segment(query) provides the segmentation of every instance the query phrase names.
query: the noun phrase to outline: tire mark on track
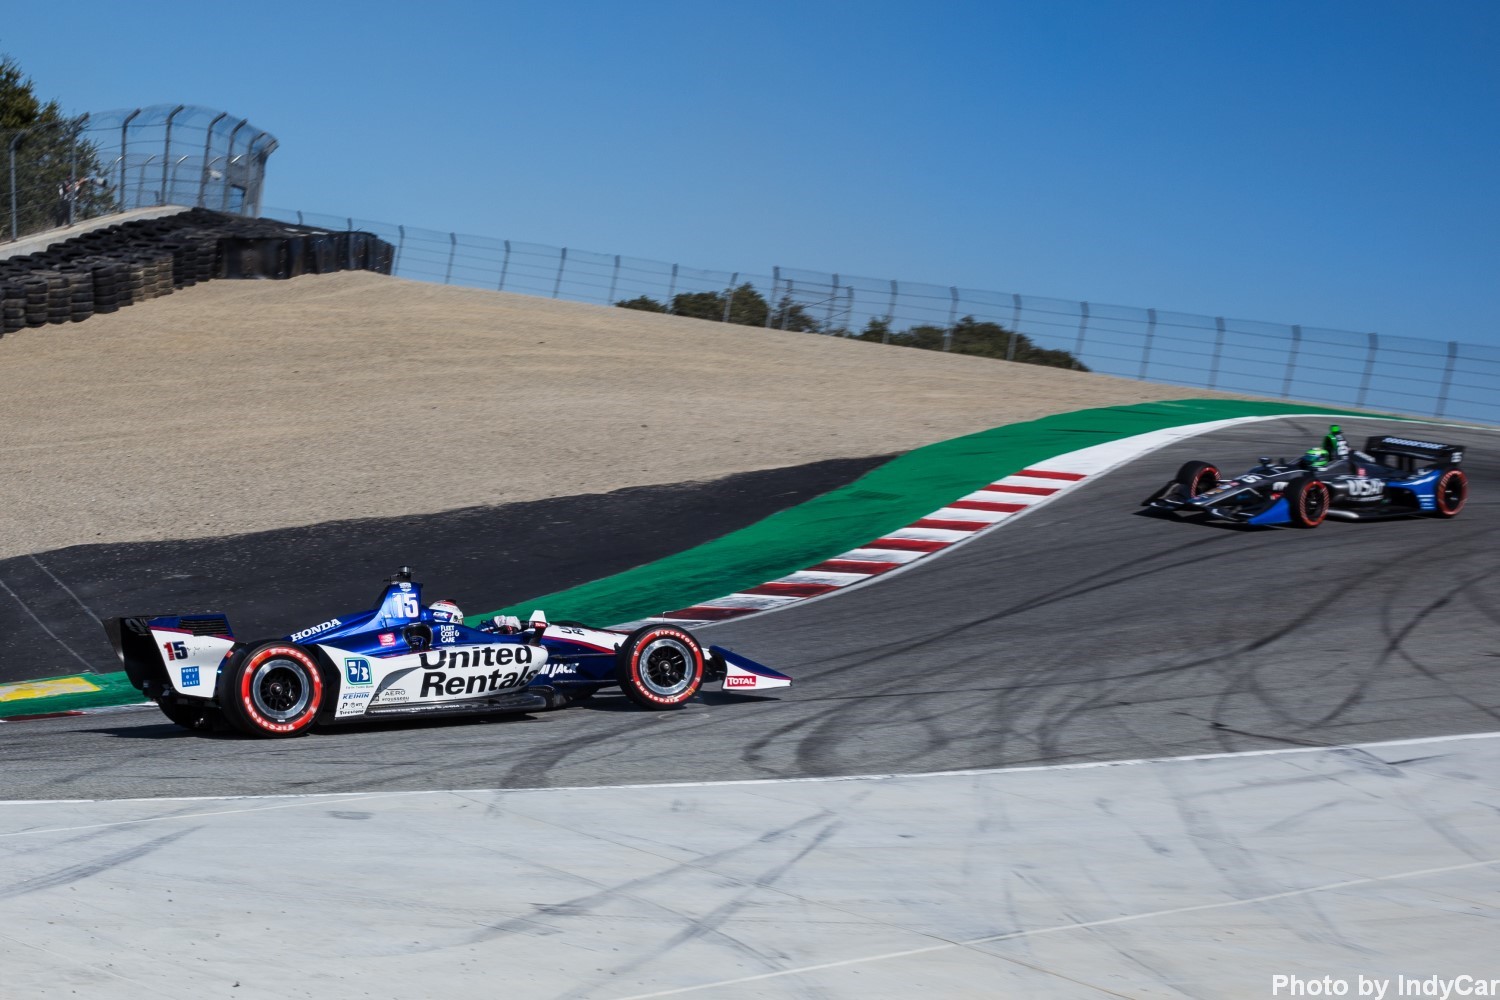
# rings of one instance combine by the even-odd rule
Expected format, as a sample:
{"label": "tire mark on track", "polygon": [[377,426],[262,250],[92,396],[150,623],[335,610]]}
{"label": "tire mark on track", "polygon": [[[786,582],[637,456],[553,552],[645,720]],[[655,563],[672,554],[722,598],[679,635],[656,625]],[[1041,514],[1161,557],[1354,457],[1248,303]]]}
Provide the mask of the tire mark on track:
{"label": "tire mark on track", "polygon": [[82,862],[62,868],[45,875],[34,876],[0,887],[0,901],[63,886],[89,878],[144,857],[202,829],[201,825],[172,832],[141,844],[131,846],[100,858]]}

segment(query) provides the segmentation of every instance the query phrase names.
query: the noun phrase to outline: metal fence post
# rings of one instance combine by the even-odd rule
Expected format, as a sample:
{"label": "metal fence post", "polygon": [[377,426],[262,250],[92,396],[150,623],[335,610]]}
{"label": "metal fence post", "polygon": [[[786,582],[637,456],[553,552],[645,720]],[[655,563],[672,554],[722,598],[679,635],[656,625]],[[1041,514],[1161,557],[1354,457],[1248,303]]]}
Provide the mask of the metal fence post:
{"label": "metal fence post", "polygon": [[398,225],[398,243],[393,260],[392,275],[396,274],[398,271],[406,237],[404,225]]}
{"label": "metal fence post", "polygon": [[621,264],[621,258],[618,254],[614,256],[613,267],[610,289],[607,301],[607,304],[614,304],[617,286],[618,277]]}
{"label": "metal fence post", "polygon": [[170,160],[170,145],[173,120],[181,111],[185,110],[185,105],[179,104],[168,114],[165,125],[164,150],[164,157],[162,177],[162,186],[160,204],[165,205],[167,201],[168,191],[168,167]]}
{"label": "metal fence post", "polygon": [[1288,360],[1281,395],[1284,399],[1289,397],[1302,337],[1302,330],[1300,325],[1293,325],[1291,329],[1292,333],[1292,342],[1289,352]]}
{"label": "metal fence post", "polygon": [[127,185],[126,173],[128,156],[127,151],[129,125],[134,118],[140,114],[142,109],[136,108],[123,121],[121,125],[120,170],[119,195],[120,199],[119,211],[124,211],[128,208],[126,199]]}
{"label": "metal fence post", "polygon": [[1019,329],[1022,306],[1022,298],[1020,294],[1012,293],[1013,309],[1011,335],[1007,347],[1006,360],[1013,361],[1016,355],[1018,339],[1021,335]]}
{"label": "metal fence post", "polygon": [[1448,346],[1447,360],[1439,393],[1435,415],[1440,416],[1444,415],[1447,403],[1459,345],[1457,341],[1449,341]]}
{"label": "metal fence post", "polygon": [[1080,301],[1080,321],[1075,345],[1074,356],[1081,361],[1081,357],[1084,347],[1086,330],[1090,314],[1090,307],[1088,301]]}
{"label": "metal fence post", "polygon": [[228,116],[228,112],[221,112],[210,123],[206,131],[203,160],[198,197],[196,203],[200,208],[205,205],[206,189],[209,180],[211,156],[211,146],[213,138],[213,131],[220,121]]}
{"label": "metal fence post", "polygon": [[785,331],[787,328],[792,302],[792,297],[794,293],[794,283],[789,277],[786,281],[786,288],[785,299],[786,307],[782,309],[780,329]]}
{"label": "metal fence post", "polygon": [[858,336],[852,329],[852,325],[855,301],[855,288],[851,285],[845,287],[847,302],[845,306],[845,332],[846,336]]}
{"label": "metal fence post", "polygon": [[444,280],[445,285],[450,284],[454,261],[456,254],[456,233],[450,232],[450,252],[447,263]]}
{"label": "metal fence post", "polygon": [[563,247],[562,252],[557,255],[557,280],[552,283],[552,297],[555,299],[562,290],[562,284],[563,268],[568,267],[568,247]]}
{"label": "metal fence post", "polygon": [[496,290],[503,291],[508,273],[508,267],[511,255],[511,242],[507,239],[503,241],[504,249],[502,261],[502,265]]}
{"label": "metal fence post", "polygon": [[143,204],[145,200],[145,191],[146,175],[147,169],[151,164],[154,159],[154,154],[150,154],[142,164],[139,173],[137,202],[138,200],[138,205]]}
{"label": "metal fence post", "polygon": [[77,192],[82,188],[78,185],[77,170],[77,155],[78,133],[76,130],[72,136],[70,147],[68,180],[72,188],[68,191],[66,199],[67,215],[67,225],[70,227],[75,224],[75,210],[77,199]]}
{"label": "metal fence post", "polygon": [[1154,334],[1157,320],[1157,314],[1154,308],[1147,309],[1148,321],[1145,343],[1143,345],[1143,350],[1140,368],[1138,377],[1144,380],[1146,377],[1154,338]]}
{"label": "metal fence post", "polygon": [[12,137],[8,145],[9,172],[11,231],[11,240],[18,240],[18,203],[16,185],[16,170],[15,163],[17,147],[25,132],[17,131]]}
{"label": "metal fence post", "polygon": [[[72,146],[70,162],[70,175],[77,179],[77,166],[78,146],[83,132],[89,129],[90,113],[85,113],[77,120],[77,127],[72,134]],[[72,207],[70,202],[70,225],[73,220]],[[91,181],[97,179],[91,177]]]}
{"label": "metal fence post", "polygon": [[838,296],[839,286],[839,276],[833,273],[831,291],[829,297],[825,323],[825,333],[833,330],[835,303]]}
{"label": "metal fence post", "polygon": [[176,189],[176,178],[181,164],[189,158],[189,154],[185,154],[178,157],[171,166],[171,178],[168,185],[167,190],[171,191]]}
{"label": "metal fence post", "polygon": [[255,217],[259,215],[264,180],[266,160],[279,144],[272,136],[270,145],[257,154],[255,150],[256,145],[260,140],[269,136],[269,132],[261,131],[255,135],[247,146],[246,156],[250,158],[251,167],[248,172],[245,197],[239,215]]}
{"label": "metal fence post", "polygon": [[296,210],[297,222],[299,226],[304,224],[304,216],[302,210]]}
{"label": "metal fence post", "polygon": [[959,294],[956,286],[950,286],[950,297],[951,295],[949,322],[944,333],[943,346],[943,351],[950,351],[956,322],[959,300]]}
{"label": "metal fence post", "polygon": [[726,291],[722,322],[728,323],[730,319],[731,310],[735,289],[737,286],[739,276],[738,272],[734,272],[728,287]]}
{"label": "metal fence post", "polygon": [[667,298],[667,302],[665,304],[667,312],[671,313],[675,311],[674,300],[675,302],[675,289],[678,277],[679,265],[674,263],[672,267]]}
{"label": "metal fence post", "polygon": [[1217,330],[1214,353],[1211,362],[1208,388],[1213,390],[1216,386],[1226,331],[1226,325],[1224,317],[1215,317],[1216,329]]}
{"label": "metal fence post", "polygon": [[248,123],[248,119],[241,119],[231,131],[225,159],[224,180],[220,211],[228,211],[229,196],[232,185],[232,172],[234,168],[234,149],[238,132]]}
{"label": "metal fence post", "polygon": [[773,319],[778,302],[777,295],[780,283],[780,267],[773,265],[773,285],[770,298],[768,301],[768,307],[765,328],[771,328]]}
{"label": "metal fence post", "polygon": [[882,336],[882,343],[890,343],[890,329],[894,319],[898,296],[898,282],[893,278],[890,283],[891,287],[891,294],[885,318],[885,330]]}
{"label": "metal fence post", "polygon": [[1368,335],[1368,347],[1366,361],[1355,406],[1362,407],[1365,403],[1372,376],[1377,354],[1379,347],[1379,335],[1371,331]]}

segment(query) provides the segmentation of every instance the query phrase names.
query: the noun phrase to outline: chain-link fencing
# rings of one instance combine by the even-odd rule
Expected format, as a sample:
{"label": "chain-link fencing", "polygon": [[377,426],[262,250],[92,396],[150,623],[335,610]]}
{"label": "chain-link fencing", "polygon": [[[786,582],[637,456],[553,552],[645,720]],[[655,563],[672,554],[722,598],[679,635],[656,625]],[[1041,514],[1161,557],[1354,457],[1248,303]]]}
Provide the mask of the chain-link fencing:
{"label": "chain-link fencing", "polygon": [[1176,385],[1494,424],[1500,424],[1500,347],[1252,321],[772,267],[769,273],[715,271],[644,259],[268,207],[267,217],[327,228],[373,232],[396,247],[393,274],[407,278],[605,305],[623,303],[709,319],[1030,361]]}
{"label": "chain-link fencing", "polygon": [[9,240],[120,211],[163,205],[196,206],[239,215],[258,215],[267,159],[278,145],[273,135],[225,112],[188,105],[158,105],[85,115],[24,130],[0,132],[0,240]]}

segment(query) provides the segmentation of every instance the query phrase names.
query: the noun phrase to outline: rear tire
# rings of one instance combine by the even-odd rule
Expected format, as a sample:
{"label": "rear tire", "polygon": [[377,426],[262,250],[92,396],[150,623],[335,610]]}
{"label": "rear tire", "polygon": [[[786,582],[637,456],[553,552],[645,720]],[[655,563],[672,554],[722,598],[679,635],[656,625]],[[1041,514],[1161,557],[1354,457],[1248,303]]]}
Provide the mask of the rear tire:
{"label": "rear tire", "polygon": [[1219,470],[1211,464],[1199,461],[1191,461],[1184,464],[1177,472],[1174,482],[1180,485],[1184,493],[1184,499],[1201,495],[1215,488],[1220,481]]}
{"label": "rear tire", "polygon": [[1432,515],[1442,518],[1453,518],[1464,508],[1468,494],[1468,484],[1466,475],[1461,469],[1451,468],[1443,473],[1435,488],[1435,507]]}
{"label": "rear tire", "polygon": [[650,624],[634,630],[617,651],[617,679],[626,696],[639,707],[649,710],[662,710],[680,707],[696,695],[703,682],[705,662],[702,648],[692,635],[678,625]]}
{"label": "rear tire", "polygon": [[1294,481],[1283,495],[1290,509],[1291,525],[1300,528],[1315,528],[1325,520],[1331,503],[1331,492],[1325,483],[1315,479],[1308,478]]}
{"label": "rear tire", "polygon": [[303,735],[310,729],[324,701],[325,685],[318,663],[309,651],[290,643],[275,641],[258,644],[234,659],[223,673],[219,702],[228,721],[233,727],[248,735],[267,738],[285,738]]}

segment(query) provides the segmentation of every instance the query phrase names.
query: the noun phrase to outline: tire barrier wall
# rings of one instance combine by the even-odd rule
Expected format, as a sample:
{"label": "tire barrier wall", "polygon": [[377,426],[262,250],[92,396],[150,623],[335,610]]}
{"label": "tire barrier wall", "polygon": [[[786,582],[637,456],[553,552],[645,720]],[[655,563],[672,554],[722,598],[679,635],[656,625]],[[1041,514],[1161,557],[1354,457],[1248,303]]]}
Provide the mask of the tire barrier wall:
{"label": "tire barrier wall", "polygon": [[390,275],[395,251],[391,244],[367,232],[336,232],[268,220],[242,218],[198,208],[172,216],[130,222],[95,230],[36,253],[0,260],[0,334],[56,323],[77,322],[214,278],[280,279],[345,270],[368,270]]}

